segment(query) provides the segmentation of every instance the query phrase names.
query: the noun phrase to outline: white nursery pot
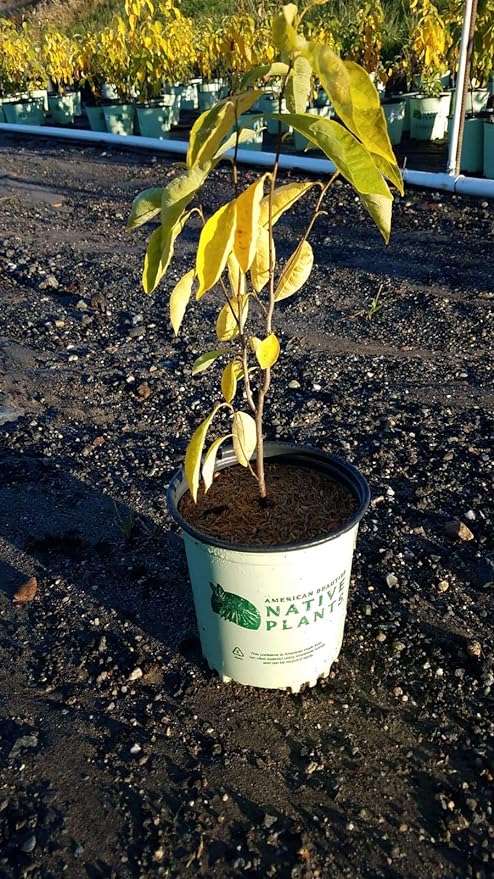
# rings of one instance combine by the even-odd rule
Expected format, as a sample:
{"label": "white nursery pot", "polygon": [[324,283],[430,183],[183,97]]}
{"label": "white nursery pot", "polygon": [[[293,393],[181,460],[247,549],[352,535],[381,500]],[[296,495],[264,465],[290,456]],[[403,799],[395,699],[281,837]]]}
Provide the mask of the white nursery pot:
{"label": "white nursery pot", "polygon": [[[190,575],[203,656],[224,682],[235,680],[241,684],[273,689],[288,689],[295,693],[305,684],[312,686],[328,675],[342,645],[353,552],[360,520],[368,507],[370,493],[366,480],[353,466],[330,454],[280,443],[266,443],[265,459],[321,470],[348,488],[357,500],[357,513],[336,532],[297,544],[269,547],[232,544],[196,531],[178,512],[178,503],[188,488],[183,472],[176,473],[168,487],[167,502],[172,516],[182,529]],[[217,464],[218,471],[237,462],[232,450],[228,450]]]}

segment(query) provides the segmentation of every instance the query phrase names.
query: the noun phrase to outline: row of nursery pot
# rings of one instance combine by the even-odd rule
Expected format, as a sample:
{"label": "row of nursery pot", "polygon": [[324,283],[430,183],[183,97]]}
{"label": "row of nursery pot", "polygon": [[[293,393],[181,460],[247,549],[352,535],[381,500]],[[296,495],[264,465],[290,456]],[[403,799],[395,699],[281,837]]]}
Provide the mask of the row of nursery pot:
{"label": "row of nursery pot", "polygon": [[[434,140],[441,140],[447,136],[449,124],[448,119],[454,112],[456,101],[456,90],[444,92],[436,96],[426,96],[416,92],[398,95],[383,99],[382,106],[388,125],[388,130],[392,144],[396,145],[400,143],[403,135],[408,133],[412,139],[425,141]],[[471,89],[468,93],[465,111],[467,115],[473,115],[482,112],[487,106],[490,96],[489,89]]]}
{"label": "row of nursery pot", "polygon": [[31,125],[43,125],[48,114],[54,122],[61,125],[72,124],[76,116],[82,116],[81,97],[79,92],[72,92],[62,95],[48,95],[47,90],[40,89],[29,93],[0,98],[0,121],[12,124]]}

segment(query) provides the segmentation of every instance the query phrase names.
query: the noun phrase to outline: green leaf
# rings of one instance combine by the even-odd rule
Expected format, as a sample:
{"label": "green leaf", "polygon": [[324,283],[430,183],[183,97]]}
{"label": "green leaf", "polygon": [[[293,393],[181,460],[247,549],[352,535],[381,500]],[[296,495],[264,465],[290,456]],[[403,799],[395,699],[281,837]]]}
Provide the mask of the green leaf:
{"label": "green leaf", "polygon": [[161,220],[163,232],[163,239],[175,225],[189,203],[202,186],[210,169],[210,165],[201,165],[193,168],[175,178],[163,189],[161,205]]}
{"label": "green leaf", "polygon": [[238,461],[242,466],[247,467],[254,452],[257,444],[256,424],[253,418],[249,414],[242,412],[235,412],[233,419],[232,433],[234,450]]}
{"label": "green leaf", "polygon": [[337,122],[323,118],[318,118],[308,114],[286,114],[283,118],[297,130],[303,134],[332,160],[340,172],[350,183],[360,197],[363,204],[377,225],[386,242],[389,240],[391,224],[392,196],[386,183],[371,154],[353,135]]}
{"label": "green leaf", "polygon": [[220,348],[207,352],[196,359],[192,367],[191,374],[194,376],[208,369],[211,364],[222,355],[229,352],[229,349],[225,348]]}
{"label": "green leaf", "polygon": [[240,87],[244,88],[252,82],[272,76],[284,76],[289,72],[289,68],[288,64],[281,62],[275,62],[273,63],[255,67],[245,73],[240,82]]}
{"label": "green leaf", "polygon": [[368,74],[361,66],[351,61],[342,61],[329,47],[312,42],[307,44],[303,51],[333,104],[337,114],[344,124],[363,144],[372,155],[381,157],[387,164],[387,171],[382,170],[400,192],[403,193],[403,184],[390,141],[386,122],[377,91]]}
{"label": "green leaf", "polygon": [[300,51],[301,47],[305,44],[305,40],[297,35],[296,28],[298,20],[298,10],[296,4],[288,4],[283,6],[279,14],[274,16],[272,27],[272,40],[275,47],[285,54],[290,54],[295,51]]}
{"label": "green leaf", "polygon": [[251,107],[262,93],[258,90],[250,90],[225,99],[206,111],[197,119],[192,128],[189,140],[189,147],[187,155],[187,164],[190,169],[198,163],[210,162],[224,139],[235,125],[236,120]]}
{"label": "green leaf", "polygon": [[161,206],[163,187],[154,187],[145,190],[137,195],[132,204],[130,213],[126,228],[128,230],[134,229],[146,223],[159,213]]}
{"label": "green leaf", "polygon": [[311,245],[306,241],[302,241],[298,246],[288,261],[286,265],[275,292],[275,301],[280,301],[293,295],[300,290],[307,280],[311,272],[313,264],[314,257]]}
{"label": "green leaf", "polygon": [[307,107],[311,84],[312,67],[308,59],[302,56],[298,56],[295,60],[287,80],[285,92],[287,107],[289,112],[298,113],[304,113]]}
{"label": "green leaf", "polygon": [[185,313],[185,311],[191,296],[192,287],[195,276],[195,271],[193,268],[181,278],[173,290],[170,297],[170,318],[173,330],[177,336]]}
{"label": "green leaf", "polygon": [[213,442],[206,453],[202,467],[202,475],[204,483],[205,494],[211,486],[214,476],[217,453],[222,443],[231,437],[231,433],[217,439]]}
{"label": "green leaf", "polygon": [[250,343],[261,369],[265,370],[273,366],[276,362],[280,353],[280,346],[279,341],[275,334],[272,333],[262,340],[256,337],[251,337]]}
{"label": "green leaf", "polygon": [[223,404],[217,404],[212,411],[203,421],[194,432],[188,445],[185,456],[184,466],[184,470],[189,489],[194,501],[196,502],[200,479],[201,459],[206,436],[208,430],[217,412]]}
{"label": "green leaf", "polygon": [[[221,146],[214,155],[212,160],[214,164],[229,150],[234,149],[237,141],[237,131],[235,131]],[[252,139],[253,131],[243,128],[238,131],[238,142],[239,146]]]}
{"label": "green leaf", "polygon": [[197,301],[210,289],[214,286],[219,279],[225,267],[234,242],[236,226],[236,202],[233,200],[220,208],[213,216],[208,219],[201,232],[196,255],[196,271],[199,282],[199,287],[196,294]]}
{"label": "green leaf", "polygon": [[172,259],[176,239],[183,229],[192,211],[181,214],[174,226],[166,230],[160,225],[152,234],[149,241],[144,263],[142,282],[145,293],[151,293],[155,288],[164,275]]}

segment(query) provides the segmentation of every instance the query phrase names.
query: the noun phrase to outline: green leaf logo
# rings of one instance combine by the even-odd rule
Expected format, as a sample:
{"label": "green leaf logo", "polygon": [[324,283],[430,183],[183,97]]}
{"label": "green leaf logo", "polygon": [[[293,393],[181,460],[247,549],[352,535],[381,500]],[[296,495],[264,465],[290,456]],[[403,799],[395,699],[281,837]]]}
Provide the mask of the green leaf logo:
{"label": "green leaf logo", "polygon": [[211,604],[212,610],[224,619],[242,627],[248,629],[255,630],[259,629],[261,622],[261,617],[256,607],[249,601],[235,594],[226,592],[220,585],[209,582],[212,589]]}

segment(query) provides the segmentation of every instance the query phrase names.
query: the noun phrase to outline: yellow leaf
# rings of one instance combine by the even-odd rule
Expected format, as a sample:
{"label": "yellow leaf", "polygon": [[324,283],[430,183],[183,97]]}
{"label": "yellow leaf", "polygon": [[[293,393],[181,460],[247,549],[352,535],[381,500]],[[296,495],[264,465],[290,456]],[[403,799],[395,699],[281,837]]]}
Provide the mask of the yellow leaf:
{"label": "yellow leaf", "polygon": [[245,273],[249,270],[255,255],[260,216],[260,207],[264,192],[264,182],[268,174],[263,174],[258,180],[253,183],[242,193],[236,198],[236,226],[234,242],[234,252],[241,269]]}
{"label": "yellow leaf", "polygon": [[311,245],[306,241],[302,241],[291,256],[286,265],[278,284],[275,294],[275,301],[280,301],[296,293],[303,285],[307,280],[312,269],[314,257]]}
{"label": "yellow leaf", "polygon": [[244,467],[248,466],[250,460],[255,450],[257,444],[256,425],[254,419],[249,414],[242,412],[235,412],[233,419],[232,433],[234,450],[238,461]]}
{"label": "yellow leaf", "polygon": [[197,250],[196,261],[196,271],[199,281],[199,288],[196,294],[196,299],[200,299],[207,290],[211,289],[221,276],[232,248],[235,235],[236,219],[236,203],[232,201],[221,207],[206,223],[202,230]]}
{"label": "yellow leaf", "polygon": [[[255,290],[259,293],[269,281],[269,233],[267,228],[260,227],[256,248],[256,254],[250,270],[252,283]],[[274,242],[271,243],[272,257],[272,264],[275,265],[275,251]]]}
{"label": "yellow leaf", "polygon": [[181,278],[173,290],[170,297],[170,317],[173,330],[177,336],[191,295],[192,287],[195,276],[195,270],[193,269]]}
{"label": "yellow leaf", "polygon": [[207,492],[213,481],[217,454],[220,445],[232,435],[229,434],[216,439],[209,448],[205,456],[202,468],[202,475],[204,483],[205,492]]}
{"label": "yellow leaf", "polygon": [[221,387],[224,398],[227,403],[231,403],[236,394],[238,380],[243,374],[243,368],[240,360],[234,360],[226,365],[223,371],[221,382]]}
{"label": "yellow leaf", "polygon": [[228,349],[226,347],[207,352],[196,359],[192,367],[191,374],[194,376],[208,369],[211,364],[223,354],[228,353]]}
{"label": "yellow leaf", "polygon": [[[284,185],[275,189],[272,196],[272,224],[274,225],[285,211],[290,209],[301,197],[313,187],[319,185],[317,182],[296,182]],[[269,220],[269,196],[266,196],[261,203],[261,213],[260,222],[262,226],[267,227]]]}
{"label": "yellow leaf", "polygon": [[272,333],[262,340],[256,337],[252,337],[250,341],[258,362],[262,369],[265,370],[273,366],[276,362],[280,353],[280,347],[278,339],[274,333]]}
{"label": "yellow leaf", "polygon": [[191,495],[196,503],[200,479],[201,458],[207,431],[215,415],[222,404],[218,404],[194,432],[188,445],[185,456],[184,467],[185,475]]}
{"label": "yellow leaf", "polygon": [[234,252],[232,251],[229,256],[227,262],[229,279],[232,295],[241,295],[245,294],[246,282],[245,274],[241,270],[237,259]]}
{"label": "yellow leaf", "polygon": [[310,91],[312,70],[311,65],[307,59],[302,56],[298,56],[295,60],[291,71],[287,79],[285,92],[287,105],[289,112],[302,113],[306,111]]}
{"label": "yellow leaf", "polygon": [[217,336],[220,341],[229,341],[235,338],[240,332],[240,326],[243,326],[247,317],[248,309],[248,296],[232,296],[228,302],[224,304],[219,313],[216,324],[216,330]]}

